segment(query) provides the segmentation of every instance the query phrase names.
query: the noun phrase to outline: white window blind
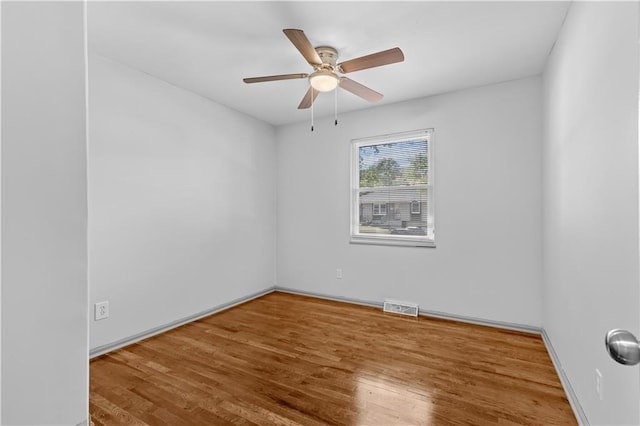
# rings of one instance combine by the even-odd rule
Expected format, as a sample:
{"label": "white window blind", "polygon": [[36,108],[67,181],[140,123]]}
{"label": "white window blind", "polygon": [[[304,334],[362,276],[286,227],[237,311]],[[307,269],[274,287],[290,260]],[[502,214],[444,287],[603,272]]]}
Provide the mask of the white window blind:
{"label": "white window blind", "polygon": [[352,141],[352,153],[351,242],[359,243],[428,246],[434,246],[432,137],[433,129],[356,140]]}

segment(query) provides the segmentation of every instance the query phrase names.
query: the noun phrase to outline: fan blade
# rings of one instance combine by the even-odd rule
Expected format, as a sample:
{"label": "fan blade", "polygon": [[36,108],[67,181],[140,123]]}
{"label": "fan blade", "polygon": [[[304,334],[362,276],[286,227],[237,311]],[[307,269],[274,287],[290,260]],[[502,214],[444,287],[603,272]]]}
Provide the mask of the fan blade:
{"label": "fan blade", "polygon": [[341,77],[340,82],[340,87],[370,102],[375,102],[380,101],[383,97],[383,95],[357,82],[346,77]]}
{"label": "fan blade", "polygon": [[268,76],[249,78],[245,78],[242,80],[246,83],[254,83],[272,81],[284,80],[291,79],[297,79],[304,78],[308,77],[308,74],[302,73],[295,73],[297,74],[292,74],[278,75]]}
{"label": "fan blade", "polygon": [[353,59],[338,64],[343,73],[350,73],[356,71],[404,61],[404,56],[402,51],[398,47],[391,49]]}
{"label": "fan blade", "polygon": [[284,29],[283,31],[285,34],[303,56],[309,64],[316,65],[321,65],[322,62],[318,54],[302,30],[294,29]]}
{"label": "fan blade", "polygon": [[312,104],[315,100],[318,95],[319,92],[317,90],[313,90],[310,86],[309,88],[299,105],[297,109],[305,109],[310,108]]}

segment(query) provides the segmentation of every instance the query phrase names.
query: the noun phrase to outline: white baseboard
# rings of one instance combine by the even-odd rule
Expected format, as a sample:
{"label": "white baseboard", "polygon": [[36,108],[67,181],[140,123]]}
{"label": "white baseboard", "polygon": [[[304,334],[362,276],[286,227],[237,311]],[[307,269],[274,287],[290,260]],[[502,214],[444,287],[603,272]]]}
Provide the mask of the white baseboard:
{"label": "white baseboard", "polygon": [[93,358],[121,348],[145,339],[191,322],[225,310],[257,298],[270,293],[274,291],[274,287],[270,287],[260,291],[231,301],[180,319],[161,326],[156,327],[145,331],[105,345],[99,346],[90,350],[89,357]]}
{"label": "white baseboard", "polygon": [[575,392],[572,387],[568,377],[563,369],[559,358],[553,346],[549,337],[543,327],[541,331],[541,336],[552,361],[567,397],[574,413],[574,414],[580,425],[585,426],[589,426],[590,424]]}
{"label": "white baseboard", "polygon": [[[497,321],[446,313],[437,311],[427,310],[420,308],[419,315],[444,319],[493,327],[537,334],[541,334],[541,328],[523,324]],[[384,303],[383,301],[374,301],[338,296],[334,296],[325,294],[294,289],[286,287],[275,286],[273,291],[276,291],[312,297],[349,303],[382,308]]]}
{"label": "white baseboard", "polygon": [[274,286],[274,291],[305,296],[322,299],[354,304],[373,307],[383,308],[383,302],[373,301],[361,299],[351,298],[339,296],[335,296],[319,293],[278,286]]}
{"label": "white baseboard", "polygon": [[524,324],[508,322],[490,320],[474,317],[465,316],[456,314],[452,314],[436,311],[420,309],[419,314],[424,316],[444,319],[485,326],[529,333],[536,334],[541,334],[541,328]]}

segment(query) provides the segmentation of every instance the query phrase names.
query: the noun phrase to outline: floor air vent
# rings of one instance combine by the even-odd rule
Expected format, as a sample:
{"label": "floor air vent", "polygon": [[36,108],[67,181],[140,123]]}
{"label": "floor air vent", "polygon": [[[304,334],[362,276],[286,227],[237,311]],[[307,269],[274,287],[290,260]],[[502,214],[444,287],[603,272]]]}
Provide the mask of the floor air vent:
{"label": "floor air vent", "polygon": [[387,299],[385,300],[383,310],[387,312],[405,315],[417,317],[418,315],[418,305],[416,304]]}

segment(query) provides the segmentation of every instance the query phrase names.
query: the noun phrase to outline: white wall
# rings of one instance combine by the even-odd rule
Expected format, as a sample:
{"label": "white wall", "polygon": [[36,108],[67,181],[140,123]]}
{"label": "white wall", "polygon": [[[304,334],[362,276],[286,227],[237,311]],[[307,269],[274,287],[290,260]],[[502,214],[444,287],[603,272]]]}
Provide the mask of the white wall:
{"label": "white wall", "polygon": [[[607,356],[603,343],[605,334],[611,328],[626,328],[640,336],[638,225],[638,3],[606,3],[574,2],[544,73],[544,108],[545,126],[543,155],[544,303],[543,324],[591,424],[640,424],[638,405],[640,397],[638,368],[618,365]],[[595,368],[604,375],[604,400],[600,401],[596,393]]]}
{"label": "white wall", "polygon": [[[421,308],[483,319],[539,326],[541,322],[541,132],[541,81],[538,76],[526,79],[425,98],[341,115],[339,125],[334,128],[332,118],[316,119],[316,130],[311,134],[308,122],[278,127],[278,211],[277,266],[278,285],[316,293],[375,301],[391,298],[417,302]],[[349,213],[350,139],[431,127],[435,128],[435,196],[436,248],[349,245]],[[344,279],[336,280],[336,268],[343,268]]]}
{"label": "white wall", "polygon": [[[2,120],[2,102],[0,101],[0,426],[2,423],[2,350],[2,308],[1,310],[2,304],[1,302],[2,298],[2,263],[1,242],[2,238],[1,229],[1,213],[2,209],[1,204],[1,162]],[[1,54],[2,38],[1,24],[2,20],[2,4],[0,1],[0,100],[2,96],[2,56]]]}
{"label": "white wall", "polygon": [[86,225],[87,221],[86,170],[84,5],[77,2],[22,3],[2,2],[2,316],[2,423],[8,425],[75,425],[87,420],[88,401]]}
{"label": "white wall", "polygon": [[265,289],[275,284],[275,129],[269,125],[100,56],[91,54],[89,63],[90,125],[89,152],[89,239],[90,303],[109,300],[111,318],[90,324],[91,349],[112,343]]}

